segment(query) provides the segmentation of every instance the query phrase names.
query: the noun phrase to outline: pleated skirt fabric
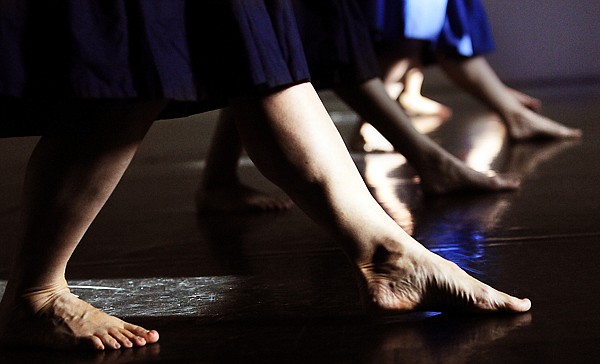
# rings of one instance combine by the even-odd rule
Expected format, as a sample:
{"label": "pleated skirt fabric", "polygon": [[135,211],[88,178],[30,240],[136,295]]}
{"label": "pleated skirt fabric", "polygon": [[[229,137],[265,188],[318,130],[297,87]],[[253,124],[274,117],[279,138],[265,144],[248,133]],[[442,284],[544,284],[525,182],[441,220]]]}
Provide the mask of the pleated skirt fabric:
{"label": "pleated skirt fabric", "polygon": [[368,24],[356,0],[293,0],[298,25],[311,75],[311,81],[316,88],[321,89],[360,83],[380,75]]}
{"label": "pleated skirt fabric", "polygon": [[21,0],[0,0],[0,104],[8,106],[0,116],[0,135],[16,132],[24,118],[10,117],[21,114],[23,103],[42,100],[46,103],[83,99],[157,99],[162,98],[195,103],[195,113],[225,106],[230,98],[244,96],[260,96],[288,86],[308,81],[310,77],[291,4],[288,0],[85,0],[55,0],[51,1]]}

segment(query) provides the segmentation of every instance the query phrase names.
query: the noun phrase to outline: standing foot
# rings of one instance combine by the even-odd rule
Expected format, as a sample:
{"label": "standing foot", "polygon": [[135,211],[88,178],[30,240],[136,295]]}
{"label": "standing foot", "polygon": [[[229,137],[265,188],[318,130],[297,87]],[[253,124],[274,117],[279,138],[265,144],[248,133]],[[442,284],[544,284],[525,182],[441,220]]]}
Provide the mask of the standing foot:
{"label": "standing foot", "polygon": [[257,212],[280,211],[288,210],[294,206],[293,202],[288,198],[280,198],[272,196],[242,184],[233,184],[207,188],[202,186],[198,189],[196,196],[197,207],[199,211],[228,212]]}
{"label": "standing foot", "polygon": [[385,153],[394,151],[393,145],[370,124],[365,122],[360,122],[360,125],[357,127],[352,136],[350,144],[350,149],[356,152],[376,152]]}
{"label": "standing foot", "polygon": [[82,348],[100,350],[139,347],[157,342],[159,338],[158,332],[128,323],[101,311],[81,300],[70,292],[66,283],[28,291],[18,296],[7,293],[0,304],[0,345],[9,346],[41,347],[55,349]]}
{"label": "standing foot", "polygon": [[359,265],[367,284],[371,304],[378,311],[388,312],[433,311],[486,312],[527,312],[531,307],[531,302],[527,299],[520,299],[499,291],[481,282],[470,276],[455,264],[432,253],[422,247],[414,252],[395,252],[382,248],[376,252],[370,263]]}
{"label": "standing foot", "polygon": [[524,141],[536,139],[558,139],[577,138],[582,136],[582,131],[579,129],[570,128],[532,111],[528,109],[524,109],[520,112],[504,119],[506,123],[510,137],[515,141]]}
{"label": "standing foot", "polygon": [[409,116],[438,116],[444,119],[450,118],[452,114],[452,110],[448,107],[440,103],[419,94],[401,93],[398,100],[401,106]]}

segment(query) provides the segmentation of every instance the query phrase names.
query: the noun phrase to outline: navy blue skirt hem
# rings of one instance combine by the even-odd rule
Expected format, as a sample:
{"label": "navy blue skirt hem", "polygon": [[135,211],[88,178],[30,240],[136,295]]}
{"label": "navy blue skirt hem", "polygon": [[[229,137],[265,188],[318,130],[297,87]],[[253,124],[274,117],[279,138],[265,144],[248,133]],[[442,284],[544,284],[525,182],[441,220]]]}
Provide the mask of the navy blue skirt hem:
{"label": "navy blue skirt hem", "polygon": [[[49,117],[42,111],[38,114],[20,108],[25,105],[48,105],[95,99],[100,100],[167,99],[196,103],[193,108],[181,108],[170,112],[170,116],[185,116],[186,112],[202,112],[226,106],[231,97],[261,96],[289,86],[311,80],[291,3],[287,0],[130,0],[57,0],[52,2],[32,0],[0,0],[0,103],[7,105],[0,116],[0,136],[37,134],[44,129],[37,126],[39,117]],[[50,116],[57,119],[70,116],[59,114]]]}
{"label": "navy blue skirt hem", "polygon": [[269,89],[304,81],[310,78],[296,26],[293,10],[287,0],[163,0],[143,1],[97,0],[93,1],[59,0],[51,2],[0,0],[0,96],[23,97],[61,96],[67,98],[165,98],[188,101],[197,101],[264,92]]}

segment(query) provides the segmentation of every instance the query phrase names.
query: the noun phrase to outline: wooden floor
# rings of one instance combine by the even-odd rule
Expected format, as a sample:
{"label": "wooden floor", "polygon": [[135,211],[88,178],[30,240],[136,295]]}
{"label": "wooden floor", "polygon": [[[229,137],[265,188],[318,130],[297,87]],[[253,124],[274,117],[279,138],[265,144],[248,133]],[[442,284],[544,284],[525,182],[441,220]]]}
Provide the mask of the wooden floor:
{"label": "wooden floor", "polygon": [[[586,136],[580,141],[510,145],[498,118],[459,93],[443,92],[435,97],[454,108],[454,117],[433,130],[436,120],[415,120],[415,124],[473,167],[520,175],[524,183],[518,192],[424,199],[413,172],[400,154],[352,154],[374,195],[398,223],[429,248],[451,260],[484,281],[513,294],[532,298],[533,310],[525,315],[459,317],[430,312],[375,319],[363,314],[352,267],[334,241],[296,208],[289,213],[254,215],[197,215],[193,199],[216,114],[156,122],[124,179],[74,255],[67,275],[77,294],[102,309],[160,331],[160,343],[144,348],[100,353],[72,353],[1,349],[0,363],[204,362],[209,363],[247,362],[412,363],[448,362],[453,363],[600,363],[600,143],[600,87],[596,85],[563,85],[525,90],[544,100],[544,113],[567,124],[583,128]],[[0,139],[0,292],[5,284],[16,238],[20,185],[29,153],[36,138]],[[322,96],[347,141],[355,116],[329,93]],[[276,194],[282,193],[263,178],[246,158],[240,172],[248,183]]]}

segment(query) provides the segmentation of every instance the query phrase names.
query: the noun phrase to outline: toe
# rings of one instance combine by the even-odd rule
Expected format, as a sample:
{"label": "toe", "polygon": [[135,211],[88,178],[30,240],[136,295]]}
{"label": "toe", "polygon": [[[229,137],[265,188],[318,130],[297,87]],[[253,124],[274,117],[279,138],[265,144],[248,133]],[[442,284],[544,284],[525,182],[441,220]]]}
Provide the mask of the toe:
{"label": "toe", "polygon": [[532,305],[530,300],[526,298],[524,299],[512,298],[506,305],[506,309],[512,312],[526,312],[530,310]]}
{"label": "toe", "polygon": [[83,349],[100,350],[104,350],[105,346],[103,342],[99,337],[95,336],[91,336],[87,337],[84,337],[77,339],[77,343],[76,346]]}
{"label": "toe", "polygon": [[[148,343],[154,343],[158,341],[159,335],[157,331],[153,330],[147,330],[144,328],[136,325],[130,324],[126,324],[125,329],[129,331],[133,334],[137,336],[137,337],[143,339],[144,343],[138,346],[142,346]],[[139,338],[133,343],[139,342]]]}
{"label": "toe", "polygon": [[112,349],[119,349],[122,347],[121,346],[117,340],[111,335],[109,333],[105,333],[105,334],[98,335],[98,336],[104,345],[104,347]]}
{"label": "toe", "polygon": [[159,339],[159,335],[157,331],[155,330],[149,330],[146,335],[145,338],[145,340],[149,343],[154,343],[158,341]]}
{"label": "toe", "polygon": [[129,348],[133,347],[133,344],[129,337],[125,334],[126,330],[121,331],[117,330],[112,330],[110,333],[112,337],[116,339],[122,347]]}
{"label": "toe", "polygon": [[134,345],[139,347],[144,346],[147,344],[147,340],[144,338],[140,336],[135,336],[130,340],[132,341]]}

